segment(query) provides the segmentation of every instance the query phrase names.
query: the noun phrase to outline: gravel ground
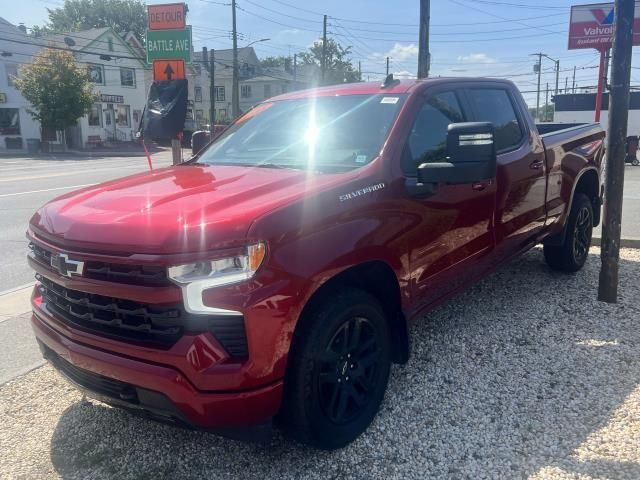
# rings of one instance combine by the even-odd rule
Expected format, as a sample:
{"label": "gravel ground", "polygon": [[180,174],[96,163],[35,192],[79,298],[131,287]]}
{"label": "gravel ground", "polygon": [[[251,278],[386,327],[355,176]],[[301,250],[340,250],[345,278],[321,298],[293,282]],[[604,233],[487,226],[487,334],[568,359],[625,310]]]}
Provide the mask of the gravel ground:
{"label": "gravel ground", "polygon": [[623,250],[621,264],[622,302],[613,306],[595,301],[599,266],[596,248],[585,270],[567,277],[548,270],[538,249],[506,266],[447,305],[440,308],[413,328],[414,353],[408,365],[394,368],[385,403],[371,428],[351,446],[337,452],[319,452],[298,445],[277,435],[270,444],[247,444],[148,422],[95,402],[86,402],[49,367],[43,367],[0,388],[0,478],[255,478],[260,480],[290,478],[415,478],[436,477],[459,478],[640,478],[640,250]]}

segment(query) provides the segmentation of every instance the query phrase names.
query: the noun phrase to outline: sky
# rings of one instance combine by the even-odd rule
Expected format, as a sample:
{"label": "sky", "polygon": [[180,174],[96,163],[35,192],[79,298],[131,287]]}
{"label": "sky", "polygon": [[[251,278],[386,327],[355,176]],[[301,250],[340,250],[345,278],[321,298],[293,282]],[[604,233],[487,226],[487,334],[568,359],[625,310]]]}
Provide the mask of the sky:
{"label": "sky", "polygon": [[[560,89],[564,89],[565,82],[571,87],[575,67],[577,87],[594,86],[597,82],[599,55],[594,49],[567,50],[567,41],[570,5],[590,2],[572,2],[565,0],[432,0],[430,30],[431,76],[494,76],[508,78],[516,82],[530,106],[536,103],[537,74],[532,69],[538,58],[530,54],[540,52],[560,61]],[[397,76],[415,76],[417,69],[419,0],[237,0],[237,25],[240,47],[256,40],[269,39],[253,45],[259,57],[294,54],[304,50],[322,36],[323,15],[328,15],[328,36],[351,48],[351,56],[354,66],[361,62],[364,80],[378,81],[384,78],[386,57],[390,57],[390,71]],[[218,49],[231,48],[231,0],[189,0],[187,22],[193,26],[194,48],[199,51],[204,46]],[[47,20],[47,9],[63,5],[63,0],[23,0],[12,4],[10,9],[3,10],[0,15],[15,24],[22,22],[28,27],[45,24]],[[547,84],[555,89],[555,63],[545,57],[542,62],[542,104]],[[632,69],[632,85],[640,85],[640,70]],[[640,53],[635,48],[633,65],[637,65]],[[146,3],[172,3],[152,0]]]}

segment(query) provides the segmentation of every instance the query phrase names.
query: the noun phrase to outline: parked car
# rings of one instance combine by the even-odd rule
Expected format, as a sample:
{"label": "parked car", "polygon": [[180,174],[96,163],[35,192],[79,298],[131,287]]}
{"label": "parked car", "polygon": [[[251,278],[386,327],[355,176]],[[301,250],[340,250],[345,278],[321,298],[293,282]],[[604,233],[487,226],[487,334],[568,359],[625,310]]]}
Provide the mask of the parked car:
{"label": "parked car", "polygon": [[31,219],[29,263],[36,272],[32,325],[45,358],[82,390],[101,400],[160,421],[222,432],[266,432],[274,420],[299,440],[323,449],[340,448],[357,438],[370,424],[384,399],[391,363],[405,363],[410,355],[409,324],[511,259],[542,242],[546,261],[555,271],[576,272],[587,262],[593,227],[599,223],[602,197],[601,176],[604,132],[598,124],[571,125],[546,124],[540,133],[513,83],[494,79],[434,79],[398,82],[390,78],[383,84],[361,83],[294,92],[270,99],[252,109],[186,164],[134,175],[60,196],[39,209]]}

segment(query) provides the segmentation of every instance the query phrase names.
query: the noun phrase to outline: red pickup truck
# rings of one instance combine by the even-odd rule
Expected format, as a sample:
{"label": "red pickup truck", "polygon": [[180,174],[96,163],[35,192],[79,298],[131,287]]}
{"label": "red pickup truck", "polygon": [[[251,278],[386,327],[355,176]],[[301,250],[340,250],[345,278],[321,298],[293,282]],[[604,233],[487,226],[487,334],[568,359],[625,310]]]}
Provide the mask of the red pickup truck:
{"label": "red pickup truck", "polygon": [[581,268],[587,259],[593,226],[599,223],[604,132],[597,124],[536,126],[514,84],[502,80],[439,78],[420,81],[351,84],[289,93],[262,103],[241,117],[205,149],[186,163],[89,187],[54,199],[35,213],[29,224],[29,263],[36,272],[32,325],[44,356],[68,379],[97,399],[161,421],[230,434],[241,431],[265,432],[274,420],[301,441],[326,449],[343,447],[362,433],[374,418],[384,396],[391,364],[406,362],[410,353],[409,324],[498,266],[542,242],[549,267],[570,273]]}

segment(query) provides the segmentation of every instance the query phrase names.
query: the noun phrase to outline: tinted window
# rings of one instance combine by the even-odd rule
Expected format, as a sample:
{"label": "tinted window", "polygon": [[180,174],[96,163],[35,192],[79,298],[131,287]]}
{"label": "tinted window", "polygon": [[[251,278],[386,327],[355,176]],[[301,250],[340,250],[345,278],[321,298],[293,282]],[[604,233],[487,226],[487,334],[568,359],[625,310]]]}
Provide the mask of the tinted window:
{"label": "tinted window", "polygon": [[464,122],[464,117],[458,100],[454,92],[444,92],[432,96],[427,100],[418,114],[410,134],[407,145],[403,153],[402,164],[403,171],[406,175],[415,176],[419,165],[426,162],[435,162],[444,161],[446,154],[446,142],[448,126],[452,123]]}
{"label": "tinted window", "polygon": [[519,122],[509,95],[506,90],[498,89],[478,89],[470,91],[470,99],[476,112],[478,121],[487,121],[493,123],[495,130],[495,136],[496,150],[499,152],[515,147],[520,143],[523,136],[523,132]]}

